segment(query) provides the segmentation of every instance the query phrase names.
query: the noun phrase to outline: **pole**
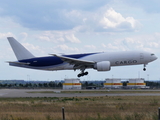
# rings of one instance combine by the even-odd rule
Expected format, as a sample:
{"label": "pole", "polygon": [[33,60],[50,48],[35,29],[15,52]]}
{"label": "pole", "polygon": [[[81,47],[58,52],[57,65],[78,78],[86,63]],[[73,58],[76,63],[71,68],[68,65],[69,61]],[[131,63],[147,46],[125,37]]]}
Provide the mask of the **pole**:
{"label": "pole", "polygon": [[63,119],[61,120],[65,120],[65,118],[64,107],[62,107],[62,117]]}
{"label": "pole", "polygon": [[160,108],[159,106],[158,113],[158,120],[160,120]]}

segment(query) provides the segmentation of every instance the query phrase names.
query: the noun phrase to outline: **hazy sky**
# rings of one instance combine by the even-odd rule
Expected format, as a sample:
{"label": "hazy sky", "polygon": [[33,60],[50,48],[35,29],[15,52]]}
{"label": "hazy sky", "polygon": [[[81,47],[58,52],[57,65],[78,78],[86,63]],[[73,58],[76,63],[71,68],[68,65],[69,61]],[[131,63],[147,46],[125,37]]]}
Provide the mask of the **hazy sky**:
{"label": "hazy sky", "polygon": [[[13,1],[9,0],[0,0],[0,66],[0,79],[4,79],[45,80],[57,80],[67,78],[76,78],[79,70],[75,72],[71,70],[61,71],[44,71],[21,68],[9,66],[5,61],[14,61],[16,58],[6,38],[12,36],[14,37],[36,56],[46,56],[52,53],[66,53],[64,54],[77,53],[97,52],[106,51],[116,51],[139,50],[151,51],[156,54],[156,56],[160,58],[160,0],[98,0],[82,0],[78,1],[74,0],[16,0]],[[139,77],[151,80],[160,80],[160,61],[159,59],[147,65],[147,71],[143,72],[143,65],[120,67],[112,67],[110,72],[98,72],[95,70],[89,70],[89,75],[81,78],[81,80],[91,80],[96,79],[103,80],[106,78],[135,78]]]}

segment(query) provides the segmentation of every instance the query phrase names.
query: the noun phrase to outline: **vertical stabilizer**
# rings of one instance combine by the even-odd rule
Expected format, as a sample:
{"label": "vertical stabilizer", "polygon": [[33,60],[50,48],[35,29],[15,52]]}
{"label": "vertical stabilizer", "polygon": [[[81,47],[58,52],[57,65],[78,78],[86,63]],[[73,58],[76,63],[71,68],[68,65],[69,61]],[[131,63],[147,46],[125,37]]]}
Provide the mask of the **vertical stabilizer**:
{"label": "vertical stabilizer", "polygon": [[18,60],[21,60],[28,59],[36,57],[32,54],[23,46],[17,41],[12,37],[7,37],[8,40],[16,56]]}

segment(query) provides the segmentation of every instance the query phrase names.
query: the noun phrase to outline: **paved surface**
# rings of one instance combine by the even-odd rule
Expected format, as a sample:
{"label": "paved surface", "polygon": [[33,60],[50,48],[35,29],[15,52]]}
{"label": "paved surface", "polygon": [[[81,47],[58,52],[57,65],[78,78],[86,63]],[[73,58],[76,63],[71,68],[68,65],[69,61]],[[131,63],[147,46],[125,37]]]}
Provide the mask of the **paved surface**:
{"label": "paved surface", "polygon": [[[4,97],[8,98],[9,97],[77,97],[75,96],[79,97],[94,96],[160,96],[160,90],[159,93],[123,93],[119,94],[115,93],[111,94],[113,93],[105,94],[107,93],[60,93],[61,90],[45,89],[37,89],[39,90],[29,89],[30,90],[26,89],[0,89],[0,98]],[[54,93],[27,93],[30,92],[40,92],[43,91],[50,91]]]}

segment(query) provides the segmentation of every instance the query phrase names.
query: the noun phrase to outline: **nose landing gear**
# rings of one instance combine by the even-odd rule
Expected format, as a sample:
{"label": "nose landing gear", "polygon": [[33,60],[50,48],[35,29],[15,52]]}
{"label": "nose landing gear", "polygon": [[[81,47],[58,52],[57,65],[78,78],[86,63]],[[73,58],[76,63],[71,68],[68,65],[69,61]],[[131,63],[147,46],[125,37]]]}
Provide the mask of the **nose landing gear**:
{"label": "nose landing gear", "polygon": [[144,64],[143,72],[144,71],[146,71],[146,65],[148,64]]}

